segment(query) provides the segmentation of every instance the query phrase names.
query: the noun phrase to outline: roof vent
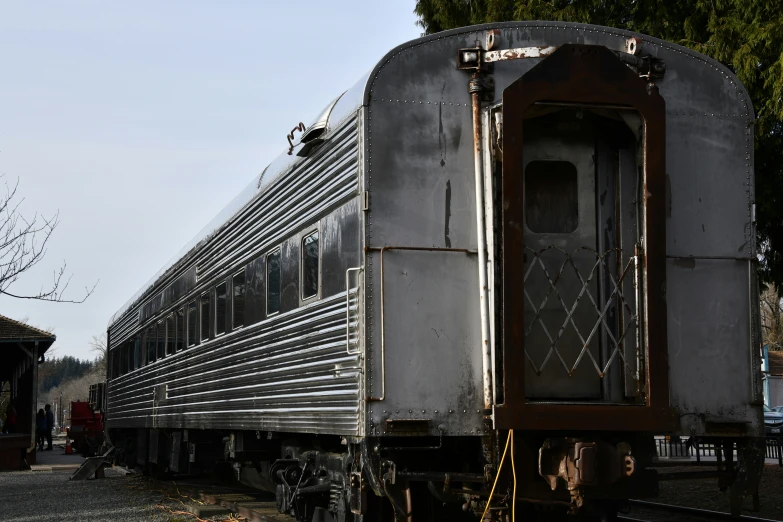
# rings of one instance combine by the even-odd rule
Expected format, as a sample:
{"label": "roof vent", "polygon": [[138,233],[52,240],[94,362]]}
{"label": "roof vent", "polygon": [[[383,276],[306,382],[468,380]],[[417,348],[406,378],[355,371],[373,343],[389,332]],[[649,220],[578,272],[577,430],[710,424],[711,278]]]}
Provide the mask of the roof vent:
{"label": "roof vent", "polygon": [[325,141],[321,136],[329,129],[329,118],[333,109],[344,93],[330,103],[316,120],[306,128],[301,137],[299,143],[303,145],[297,153],[297,156],[307,156],[310,151]]}

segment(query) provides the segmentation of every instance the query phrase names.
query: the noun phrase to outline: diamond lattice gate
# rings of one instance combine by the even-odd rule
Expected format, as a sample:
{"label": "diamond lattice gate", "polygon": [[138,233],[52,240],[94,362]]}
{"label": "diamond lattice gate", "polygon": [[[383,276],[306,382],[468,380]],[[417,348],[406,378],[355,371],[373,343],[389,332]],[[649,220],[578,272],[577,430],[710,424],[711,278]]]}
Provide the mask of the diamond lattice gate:
{"label": "diamond lattice gate", "polygon": [[624,402],[640,397],[640,380],[643,365],[639,321],[639,255],[629,255],[616,247],[602,253],[588,247],[580,247],[570,252],[552,245],[537,251],[527,247],[524,282],[525,314],[525,356],[528,364],[526,380],[528,384],[527,396],[533,399],[601,400],[607,402]]}

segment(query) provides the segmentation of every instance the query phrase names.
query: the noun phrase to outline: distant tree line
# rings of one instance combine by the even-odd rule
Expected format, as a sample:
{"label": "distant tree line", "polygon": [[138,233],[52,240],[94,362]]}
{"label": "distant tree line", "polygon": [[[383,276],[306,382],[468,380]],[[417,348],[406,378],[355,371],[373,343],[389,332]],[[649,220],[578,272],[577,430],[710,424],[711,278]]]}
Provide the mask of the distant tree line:
{"label": "distant tree line", "polygon": [[95,361],[83,360],[67,355],[59,358],[47,359],[46,362],[39,367],[39,389],[42,393],[55,387],[59,387],[64,381],[76,379],[80,378],[91,371],[97,363]]}

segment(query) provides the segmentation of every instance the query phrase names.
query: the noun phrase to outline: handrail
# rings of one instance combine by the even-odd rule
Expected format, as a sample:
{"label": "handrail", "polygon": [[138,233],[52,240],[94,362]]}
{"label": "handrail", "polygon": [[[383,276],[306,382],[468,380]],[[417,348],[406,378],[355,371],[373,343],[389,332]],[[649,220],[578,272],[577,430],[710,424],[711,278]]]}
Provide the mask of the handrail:
{"label": "handrail", "polygon": [[[350,351],[350,324],[351,320],[350,313],[350,275],[351,271],[362,272],[364,267],[357,267],[346,269],[346,319],[347,317],[346,326],[346,351],[348,355],[358,355],[361,351],[360,349],[354,352]],[[360,313],[358,300],[359,296],[357,285],[357,318]],[[358,339],[358,332],[357,337]]]}

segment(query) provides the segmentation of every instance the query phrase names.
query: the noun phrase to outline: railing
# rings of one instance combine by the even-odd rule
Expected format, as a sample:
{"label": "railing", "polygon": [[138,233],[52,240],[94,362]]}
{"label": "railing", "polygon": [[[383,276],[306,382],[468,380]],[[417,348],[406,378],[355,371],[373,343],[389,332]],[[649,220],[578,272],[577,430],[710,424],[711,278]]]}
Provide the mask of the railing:
{"label": "railing", "polygon": [[[665,440],[667,439],[656,439],[656,453],[659,458],[686,458],[690,459],[695,457],[697,463],[701,463],[702,457],[712,457],[717,458],[719,448],[712,442],[700,441],[696,439],[679,440],[675,439]],[[767,437],[765,440],[765,459],[778,459],[778,465],[783,468],[783,438],[775,437]]]}

